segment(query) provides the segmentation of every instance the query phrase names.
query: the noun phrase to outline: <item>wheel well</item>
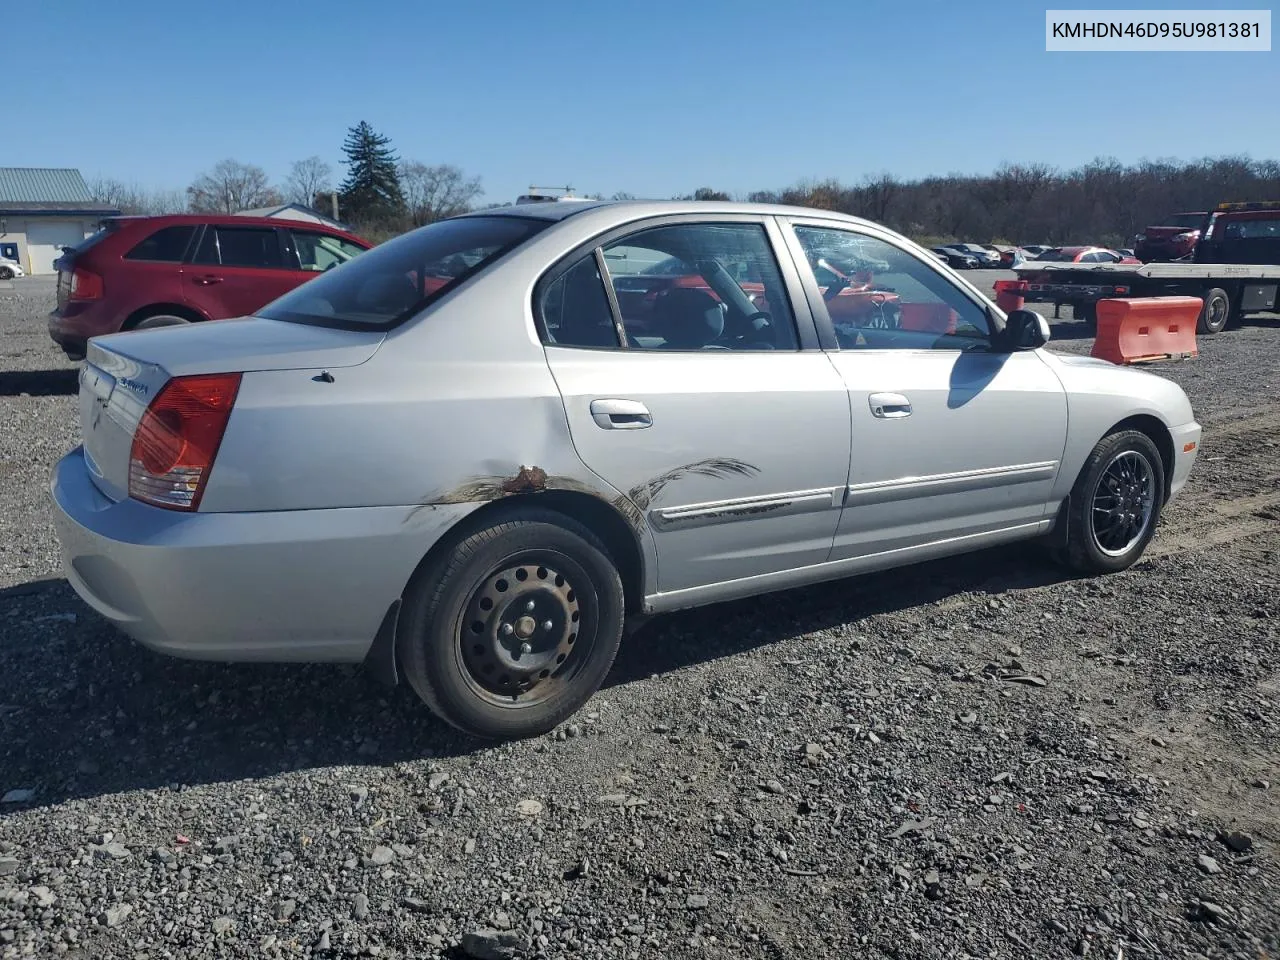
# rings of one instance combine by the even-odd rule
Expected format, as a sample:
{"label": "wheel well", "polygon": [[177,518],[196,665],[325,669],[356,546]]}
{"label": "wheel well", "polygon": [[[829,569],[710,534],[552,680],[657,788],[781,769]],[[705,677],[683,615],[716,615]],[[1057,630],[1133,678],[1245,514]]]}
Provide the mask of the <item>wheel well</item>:
{"label": "wheel well", "polygon": [[154,303],[141,308],[135,311],[127,317],[121,328],[123,330],[130,330],[143,320],[154,315],[164,314],[182,317],[192,322],[203,322],[205,317],[192,309],[178,304],[166,303]]}
{"label": "wheel well", "polygon": [[1155,445],[1160,455],[1164,470],[1165,482],[1164,497],[1166,501],[1170,495],[1174,462],[1174,451],[1172,435],[1166,426],[1156,417],[1149,415],[1135,415],[1116,424],[1109,433],[1114,433],[1126,430],[1136,430],[1147,435]]}
{"label": "wheel well", "polygon": [[476,530],[502,522],[502,515],[515,506],[537,506],[559,513],[587,527],[601,540],[617,567],[624,590],[625,606],[628,613],[642,613],[644,596],[644,564],[642,551],[636,535],[623,517],[609,504],[590,494],[574,491],[548,490],[542,492],[507,497],[487,503],[468,515],[431,548],[415,570],[415,575],[439,555]]}

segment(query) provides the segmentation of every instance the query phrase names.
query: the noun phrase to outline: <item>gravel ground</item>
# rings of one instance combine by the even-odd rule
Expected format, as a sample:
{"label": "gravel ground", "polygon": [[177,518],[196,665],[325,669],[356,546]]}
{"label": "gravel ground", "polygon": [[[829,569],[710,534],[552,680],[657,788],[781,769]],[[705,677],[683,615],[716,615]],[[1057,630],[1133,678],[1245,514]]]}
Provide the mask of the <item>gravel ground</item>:
{"label": "gravel ground", "polygon": [[[1206,428],[1200,462],[1144,561],[1123,575],[1071,580],[1029,548],[1009,549],[661,618],[631,637],[606,688],[569,724],[544,739],[480,747],[437,724],[405,688],[387,692],[354,668],[198,664],[155,656],[106,627],[61,580],[46,488],[51,463],[76,442],[75,374],[43,330],[53,285],[36,277],[0,289],[0,625],[0,957],[681,957],[786,958],[1270,957],[1280,950],[1280,638],[1276,587],[1280,527],[1280,321],[1263,321],[1202,341],[1200,358],[1159,366],[1187,389]],[[1087,331],[1063,310],[1053,349],[1088,352]],[[975,275],[984,290],[998,274]]]}

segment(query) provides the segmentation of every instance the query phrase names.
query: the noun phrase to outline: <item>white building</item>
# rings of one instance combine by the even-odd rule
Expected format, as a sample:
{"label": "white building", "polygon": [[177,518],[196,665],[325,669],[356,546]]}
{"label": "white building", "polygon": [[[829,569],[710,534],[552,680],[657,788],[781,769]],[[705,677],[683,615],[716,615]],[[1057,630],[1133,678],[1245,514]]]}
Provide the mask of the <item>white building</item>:
{"label": "white building", "polygon": [[98,230],[103,217],[120,214],[119,210],[94,201],[79,171],[68,168],[18,168],[0,167],[0,257],[16,260],[29,275],[54,274],[53,261],[62,254],[63,246],[73,246]]}
{"label": "white building", "polygon": [[347,225],[322,214],[313,209],[297,203],[288,203],[269,207],[255,208],[238,211],[237,215],[246,216],[297,220],[304,222],[323,224],[341,230],[350,231],[351,227]]}

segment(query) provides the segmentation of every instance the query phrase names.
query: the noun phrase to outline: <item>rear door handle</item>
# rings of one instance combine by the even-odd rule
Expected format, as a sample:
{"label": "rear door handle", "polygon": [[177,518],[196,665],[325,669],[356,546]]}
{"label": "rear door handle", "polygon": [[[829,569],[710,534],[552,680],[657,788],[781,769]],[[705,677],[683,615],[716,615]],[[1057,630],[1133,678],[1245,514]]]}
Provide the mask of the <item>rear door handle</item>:
{"label": "rear door handle", "polygon": [[603,429],[638,429],[652,426],[652,416],[643,403],[626,399],[597,399],[590,402],[590,412],[596,424]]}
{"label": "rear door handle", "polygon": [[210,285],[222,282],[223,278],[219,276],[210,275],[194,276],[193,278],[193,282],[198,285]]}
{"label": "rear door handle", "polygon": [[906,417],[911,415],[912,409],[911,403],[906,396],[894,393],[876,393],[869,395],[868,400],[873,416],[884,419],[893,419]]}

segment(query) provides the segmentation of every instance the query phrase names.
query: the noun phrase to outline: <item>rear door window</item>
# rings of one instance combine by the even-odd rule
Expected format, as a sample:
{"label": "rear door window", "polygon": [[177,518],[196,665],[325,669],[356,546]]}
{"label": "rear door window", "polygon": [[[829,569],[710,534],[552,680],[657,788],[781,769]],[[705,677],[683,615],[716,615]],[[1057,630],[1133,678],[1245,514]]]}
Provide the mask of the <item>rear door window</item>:
{"label": "rear door window", "polygon": [[151,234],[136,245],[125,255],[125,259],[161,262],[181,262],[196,229],[195,225],[176,225],[163,228]]}
{"label": "rear door window", "polygon": [[[758,223],[683,223],[646,229],[604,246],[600,253],[612,291],[604,283],[596,252],[587,255],[547,287],[540,307],[544,337],[552,345],[594,348],[621,348],[620,326],[628,349],[666,351],[796,350],[799,346],[794,316],[766,230]],[[611,293],[618,312],[614,316]]]}
{"label": "rear door window", "polygon": [[227,266],[272,269],[284,269],[284,264],[279,235],[274,228],[209,226],[206,230],[195,259],[196,263]]}

